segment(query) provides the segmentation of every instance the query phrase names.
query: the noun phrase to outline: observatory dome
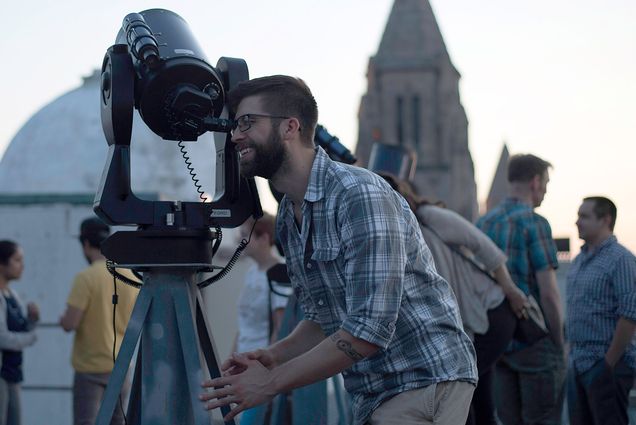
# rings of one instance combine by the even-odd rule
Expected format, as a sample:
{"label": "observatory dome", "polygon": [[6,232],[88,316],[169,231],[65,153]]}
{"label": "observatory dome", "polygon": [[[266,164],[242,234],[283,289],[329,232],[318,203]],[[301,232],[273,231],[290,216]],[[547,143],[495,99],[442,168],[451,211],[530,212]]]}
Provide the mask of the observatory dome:
{"label": "observatory dome", "polygon": [[[0,161],[0,193],[25,194],[37,194],[96,193],[106,160],[108,148],[102,129],[100,114],[100,76],[97,70],[93,75],[85,78],[81,86],[59,97],[35,113],[15,135]],[[133,192],[159,194],[163,199],[196,200],[197,195],[176,141],[164,141],[149,130],[135,110],[131,147],[131,170]],[[185,146],[204,191],[213,191],[214,165],[211,161],[215,158],[213,138],[210,133],[199,138],[198,142],[184,142]]]}

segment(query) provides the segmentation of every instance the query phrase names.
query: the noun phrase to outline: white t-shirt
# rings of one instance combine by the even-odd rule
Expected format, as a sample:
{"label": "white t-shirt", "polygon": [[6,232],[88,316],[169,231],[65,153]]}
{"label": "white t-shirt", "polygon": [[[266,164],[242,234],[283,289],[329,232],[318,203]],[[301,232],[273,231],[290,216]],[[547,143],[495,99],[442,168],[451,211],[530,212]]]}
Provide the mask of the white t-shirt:
{"label": "white t-shirt", "polygon": [[[255,262],[247,272],[245,278],[245,283],[238,301],[238,328],[237,351],[241,353],[269,346],[269,323],[270,319],[269,306],[269,298],[270,290],[267,279],[266,270],[261,270]],[[287,302],[287,298],[273,293],[271,293],[272,307],[272,311],[286,306]],[[279,292],[283,292],[279,290],[279,287],[276,287]],[[290,289],[286,292],[292,293]]]}

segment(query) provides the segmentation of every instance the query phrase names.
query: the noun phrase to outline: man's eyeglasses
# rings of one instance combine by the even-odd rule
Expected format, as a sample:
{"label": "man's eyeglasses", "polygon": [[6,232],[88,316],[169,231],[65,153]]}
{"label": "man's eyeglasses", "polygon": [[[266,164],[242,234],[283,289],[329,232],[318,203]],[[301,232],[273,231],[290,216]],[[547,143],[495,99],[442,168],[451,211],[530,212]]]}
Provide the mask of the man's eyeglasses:
{"label": "man's eyeglasses", "polygon": [[283,119],[287,119],[290,117],[268,115],[262,114],[245,114],[235,119],[233,127],[232,132],[236,131],[237,129],[241,132],[245,132],[249,130],[254,122],[255,122],[254,118],[264,118]]}

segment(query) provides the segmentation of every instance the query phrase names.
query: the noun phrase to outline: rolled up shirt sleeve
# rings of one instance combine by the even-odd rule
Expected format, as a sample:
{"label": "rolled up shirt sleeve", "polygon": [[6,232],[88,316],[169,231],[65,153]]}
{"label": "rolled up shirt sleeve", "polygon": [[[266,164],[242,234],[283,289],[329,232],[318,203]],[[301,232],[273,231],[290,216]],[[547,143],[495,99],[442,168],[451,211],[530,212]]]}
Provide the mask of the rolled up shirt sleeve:
{"label": "rolled up shirt sleeve", "polygon": [[403,219],[394,200],[379,188],[372,185],[360,185],[351,188],[346,192],[347,202],[340,208],[339,215],[342,242],[344,247],[345,263],[347,317],[342,324],[342,328],[356,337],[386,349],[393,337],[402,295],[406,258],[405,240]]}

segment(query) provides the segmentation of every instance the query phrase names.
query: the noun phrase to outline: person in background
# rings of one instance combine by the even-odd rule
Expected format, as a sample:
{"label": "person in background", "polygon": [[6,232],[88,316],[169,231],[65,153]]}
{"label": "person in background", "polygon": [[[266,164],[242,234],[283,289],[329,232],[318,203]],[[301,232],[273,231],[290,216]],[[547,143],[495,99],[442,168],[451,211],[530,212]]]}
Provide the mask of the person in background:
{"label": "person in background", "polygon": [[[281,258],[273,251],[275,236],[275,219],[272,215],[266,213],[256,221],[250,219],[240,227],[240,237],[250,241],[243,252],[254,261],[245,275],[245,282],[238,301],[238,330],[233,347],[232,352],[246,352],[264,348],[275,342],[277,333],[280,326],[287,301],[286,297],[271,292],[266,273],[268,269],[281,262]],[[241,420],[241,425],[258,425],[263,423],[266,415],[266,406],[257,406],[242,413]]]}
{"label": "person in background", "polygon": [[524,318],[528,307],[527,297],[513,282],[506,267],[507,257],[488,237],[471,223],[455,212],[432,203],[414,193],[409,184],[387,173],[379,172],[381,176],[399,193],[405,198],[418,218],[424,238],[433,255],[437,272],[449,282],[456,296],[465,330],[473,340],[476,352],[479,381],[472,400],[468,423],[482,425],[497,425],[493,396],[493,385],[494,365],[504,352],[512,338],[519,318]]}
{"label": "person in background", "polygon": [[571,425],[627,425],[629,421],[627,410],[629,405],[629,393],[634,381],[636,366],[636,342],[633,337],[636,330],[636,257],[617,241],[614,231],[617,215],[617,208],[609,198],[595,196],[585,198],[578,211],[577,225],[580,238],[586,242],[572,264],[567,276],[567,310],[566,331],[570,349],[567,385],[568,407]]}
{"label": "person in background", "polygon": [[[60,324],[66,332],[75,331],[72,355],[72,364],[75,371],[73,386],[73,409],[74,425],[92,425],[96,418],[100,404],[114,364],[113,349],[116,334],[115,354],[118,352],[138,293],[137,289],[119,282],[113,283],[113,277],[107,269],[105,257],[101,254],[100,245],[109,235],[111,228],[96,217],[86,219],[81,223],[79,240],[89,267],[76,275],[67,302],[66,310],[60,319]],[[127,395],[127,388],[123,389],[119,405],[115,410],[111,424],[124,424],[123,405]],[[115,283],[117,287],[118,301],[114,320],[112,301]],[[120,272],[130,278],[135,279],[128,269]]]}
{"label": "person in background", "polygon": [[15,291],[9,287],[11,281],[20,280],[24,267],[23,259],[24,255],[22,249],[15,242],[8,240],[0,240],[0,289],[2,293],[0,300],[0,336],[1,362],[2,366],[0,372],[0,425],[19,425],[21,421],[20,390],[20,383],[23,379],[22,362],[22,350],[36,341],[34,328],[39,318],[39,310],[36,304],[30,303],[25,307]]}
{"label": "person in background", "polygon": [[506,425],[545,425],[560,424],[563,412],[565,369],[563,339],[563,313],[557,285],[555,270],[558,266],[556,248],[548,221],[533,210],[541,205],[547,190],[550,163],[532,154],[511,156],[508,166],[509,196],[492,210],[478,220],[477,227],[487,234],[508,257],[507,266],[513,281],[526,295],[531,295],[538,301],[546,321],[549,337],[543,338],[531,345],[514,340],[496,366],[496,403],[498,418]]}

